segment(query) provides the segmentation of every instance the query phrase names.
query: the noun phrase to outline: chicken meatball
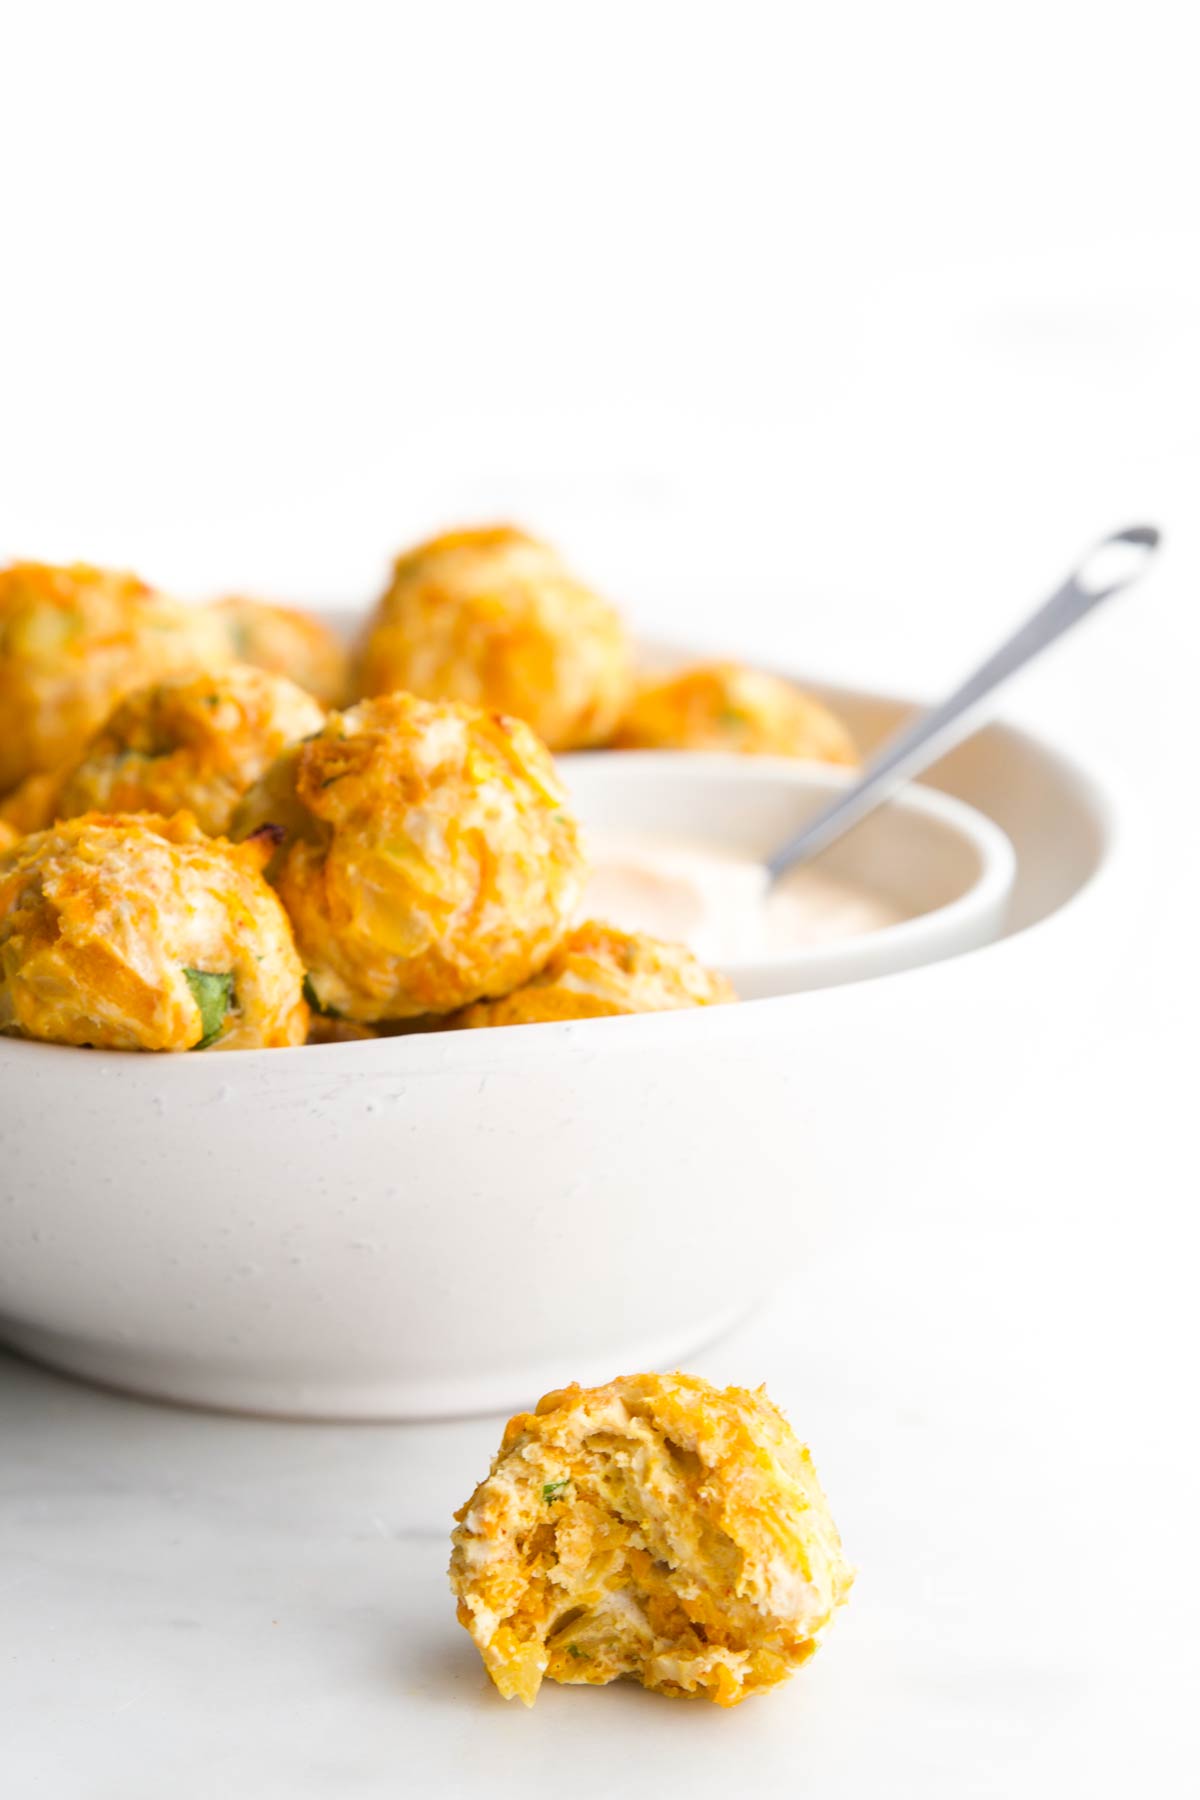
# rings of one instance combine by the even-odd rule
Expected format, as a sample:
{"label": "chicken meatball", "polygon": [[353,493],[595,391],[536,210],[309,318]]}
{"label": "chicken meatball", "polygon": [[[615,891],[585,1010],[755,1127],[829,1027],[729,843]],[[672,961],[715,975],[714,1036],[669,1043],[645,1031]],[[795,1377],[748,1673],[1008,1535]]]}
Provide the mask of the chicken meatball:
{"label": "chicken meatball", "polygon": [[80,565],[58,567],[22,562],[0,572],[0,793],[14,787],[31,773],[56,769],[79,754],[125,693],[176,669],[221,667],[230,660],[224,631],[210,609],[184,607],[156,593],[135,577]]}
{"label": "chicken meatball", "polygon": [[809,1454],[762,1389],[717,1388],[694,1376],[643,1374],[587,1390],[575,1385],[543,1397],[535,1412],[510,1419],[488,1476],[456,1515],[450,1575],[459,1613],[501,1695],[533,1704],[544,1676],[562,1683],[604,1684],[623,1675],[670,1696],[705,1697],[726,1707],[786,1679],[812,1653],[835,1610],[846,1598],[853,1578]]}
{"label": "chicken meatball", "polygon": [[627,933],[602,923],[589,922],[576,928],[560,945],[541,972],[519,988],[497,1000],[480,1002],[466,1009],[454,1022],[467,1028],[536,1023],[672,1010],[734,1001],[737,995],[725,977],[702,966],[686,947],[638,933]]}
{"label": "chicken meatball", "polygon": [[365,1023],[445,1013],[479,998],[509,991],[541,969],[568,927],[582,892],[585,869],[579,834],[548,753],[525,724],[502,716],[397,692],[331,715],[318,736],[287,753],[244,798],[234,819],[235,837],[268,823],[284,828],[285,843],[269,872],[290,915],[309,978],[310,997],[320,1009]]}
{"label": "chicken meatball", "polygon": [[208,838],[188,813],[168,820],[149,815],[87,815],[25,838],[0,856],[0,1030],[61,1044],[148,1051],[265,1048],[304,1044],[308,1021],[301,967],[284,910],[260,872],[275,843],[259,840],[239,846]]}
{"label": "chicken meatball", "polygon": [[19,836],[46,828],[55,818],[59,792],[64,778],[65,770],[42,772],[28,776],[0,801],[0,820],[13,827]]}
{"label": "chicken meatball", "polygon": [[204,830],[216,836],[228,830],[236,802],[286,748],[321,729],[326,714],[318,702],[287,678],[242,664],[214,673],[184,673],[135,691],[125,698],[50,799],[50,817],[65,819],[90,811],[173,813],[183,808],[192,812]]}
{"label": "chicken meatball", "polygon": [[358,673],[360,690],[369,695],[404,689],[429,699],[454,700],[505,712],[529,722],[553,751],[601,743],[612,734],[627,704],[631,678],[630,648],[619,614],[573,577],[552,549],[509,526],[458,531],[439,537],[400,557],[362,645]]}
{"label": "chicken meatball", "polygon": [[319,618],[299,610],[239,596],[218,601],[213,608],[225,631],[230,654],[237,660],[287,677],[327,706],[339,706],[346,700],[349,687],[349,656],[345,645]]}
{"label": "chicken meatball", "polygon": [[840,720],[822,703],[779,678],[732,663],[720,663],[689,668],[663,679],[648,680],[640,685],[613,741],[618,748],[703,750],[786,756],[839,764],[854,764],[858,758],[852,738]]}

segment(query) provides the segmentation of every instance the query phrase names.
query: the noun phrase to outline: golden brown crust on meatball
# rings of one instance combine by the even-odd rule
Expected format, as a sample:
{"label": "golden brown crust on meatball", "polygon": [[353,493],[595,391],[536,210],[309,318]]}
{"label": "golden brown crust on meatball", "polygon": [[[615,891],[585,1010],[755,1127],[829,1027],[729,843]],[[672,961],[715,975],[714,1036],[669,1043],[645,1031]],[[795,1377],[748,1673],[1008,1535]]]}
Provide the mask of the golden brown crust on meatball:
{"label": "golden brown crust on meatball", "polygon": [[230,654],[238,661],[286,676],[328,708],[345,704],[349,693],[349,654],[345,645],[321,619],[301,610],[240,596],[233,596],[214,603],[213,609],[226,632]]}
{"label": "golden brown crust on meatball", "polygon": [[237,846],[207,837],[189,814],[172,817],[91,814],[25,838],[0,856],[0,1030],[62,1044],[151,1051],[280,1047],[303,1044],[309,1018],[302,994],[303,972],[283,909],[260,872],[275,845],[258,841]]}
{"label": "golden brown crust on meatball", "polygon": [[359,691],[369,695],[404,689],[430,699],[458,701],[508,713],[529,723],[553,751],[602,743],[612,734],[627,703],[631,680],[631,652],[619,613],[570,574],[554,550],[510,526],[495,526],[451,532],[423,544],[395,561],[391,584],[379,603],[359,653]]}
{"label": "golden brown crust on meatball", "polygon": [[616,748],[701,750],[786,756],[839,764],[855,764],[858,755],[847,729],[828,707],[780,678],[730,662],[699,665],[665,677],[641,682],[613,740]]}
{"label": "golden brown crust on meatball", "polygon": [[544,1676],[559,1682],[603,1684],[624,1675],[672,1697],[705,1697],[727,1707],[786,1679],[811,1654],[853,1579],[809,1453],[763,1390],[719,1389],[694,1376],[645,1374],[587,1390],[575,1385],[543,1397],[535,1411],[511,1418],[488,1476],[456,1515],[450,1575],[459,1613],[500,1693],[532,1705]]}
{"label": "golden brown crust on meatball", "polygon": [[0,571],[0,741],[0,793],[16,786],[27,774],[56,769],[78,754],[124,693],[175,669],[221,667],[230,660],[224,632],[210,609],[185,607],[163,597],[134,576],[78,565],[63,567],[20,562]]}
{"label": "golden brown crust on meatball", "polygon": [[234,836],[269,822],[282,828],[287,839],[269,872],[289,913],[317,1004],[326,1011],[368,1023],[451,1011],[477,998],[516,987],[542,966],[567,928],[581,895],[585,870],[579,835],[550,757],[526,725],[513,719],[396,692],[331,715],[318,736],[286,754],[245,797],[235,818]]}
{"label": "golden brown crust on meatball", "polygon": [[0,853],[18,842],[21,835],[14,826],[0,818]]}
{"label": "golden brown crust on meatball", "polygon": [[559,946],[542,971],[521,987],[499,999],[477,1003],[458,1015],[454,1023],[469,1028],[569,1020],[672,1010],[735,1001],[736,993],[725,977],[702,966],[686,947],[592,921],[577,927]]}
{"label": "golden brown crust on meatball", "polygon": [[238,800],[286,748],[321,729],[326,714],[318,702],[287,678],[245,665],[233,665],[221,671],[178,674],[129,694],[89,745],[82,759],[65,775],[51,801],[52,817],[64,820],[90,811],[171,813],[191,810],[203,829],[215,836],[227,831]]}

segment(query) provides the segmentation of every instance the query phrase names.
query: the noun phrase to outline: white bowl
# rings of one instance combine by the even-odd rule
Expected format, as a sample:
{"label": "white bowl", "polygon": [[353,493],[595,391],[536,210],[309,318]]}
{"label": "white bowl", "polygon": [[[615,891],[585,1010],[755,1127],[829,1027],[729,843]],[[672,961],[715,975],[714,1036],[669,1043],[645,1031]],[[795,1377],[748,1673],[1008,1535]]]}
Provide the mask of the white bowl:
{"label": "white bowl", "polygon": [[[808,991],[913,968],[980,947],[1000,935],[1016,874],[1016,858],[1010,841],[999,826],[962,800],[916,785],[899,794],[826,851],[819,866],[824,873],[877,892],[901,915],[898,922],[861,935],[806,945],[760,958],[728,957],[721,964],[744,1000]],[[559,759],[576,807],[586,826],[599,835],[692,840],[764,861],[810,816],[856,779],[854,772],[796,760],[693,753],[602,752]]]}
{"label": "white bowl", "polygon": [[[1107,812],[1086,777],[1036,739],[993,725],[940,765],[937,783],[989,816],[1012,840],[1018,866],[1006,939],[971,954],[875,980],[699,1011],[291,1050],[149,1057],[0,1040],[0,1337],[46,1363],[122,1388],[190,1403],[305,1416],[412,1417],[511,1407],[569,1379],[602,1380],[629,1368],[673,1366],[747,1310],[816,1235],[864,1229],[917,1193],[955,1207],[970,1190],[979,1145],[996,1136],[996,1100],[1030,1016],[1053,1053],[1060,1012],[1046,999],[1086,955],[1074,903],[1106,856]],[[897,721],[900,703],[851,692],[835,696],[866,748]]]}

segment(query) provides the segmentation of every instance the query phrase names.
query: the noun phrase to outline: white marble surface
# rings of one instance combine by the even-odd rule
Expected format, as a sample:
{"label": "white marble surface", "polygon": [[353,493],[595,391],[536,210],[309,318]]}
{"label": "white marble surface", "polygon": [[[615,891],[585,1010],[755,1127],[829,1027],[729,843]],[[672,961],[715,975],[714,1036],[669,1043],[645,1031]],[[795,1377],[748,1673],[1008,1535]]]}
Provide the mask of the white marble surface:
{"label": "white marble surface", "polygon": [[[0,1791],[73,1800],[374,1800],[400,1793],[629,1795],[746,1793],[940,1796],[1182,1791],[1170,1779],[1190,1727],[1195,1671],[1190,1605],[1171,1579],[1169,1542],[1184,1526],[1195,1462],[1178,1413],[1186,1387],[1144,1297],[1129,1292],[1128,1205],[1095,1193],[1044,1193],[1039,1204],[981,1222],[967,1196],[957,1221],[906,1215],[899,1182],[895,1222],[814,1266],[760,1318],[695,1362],[713,1378],[767,1382],[813,1445],[861,1578],[821,1655],[788,1688],[730,1714],[625,1690],[546,1690],[532,1714],[495,1698],[454,1615],[445,1577],[449,1513],[485,1467],[497,1422],[358,1429],[259,1423],[165,1410],[87,1390],[14,1361],[0,1360],[0,1616],[4,1621]],[[1139,1201],[1138,1231],[1155,1216]]]}

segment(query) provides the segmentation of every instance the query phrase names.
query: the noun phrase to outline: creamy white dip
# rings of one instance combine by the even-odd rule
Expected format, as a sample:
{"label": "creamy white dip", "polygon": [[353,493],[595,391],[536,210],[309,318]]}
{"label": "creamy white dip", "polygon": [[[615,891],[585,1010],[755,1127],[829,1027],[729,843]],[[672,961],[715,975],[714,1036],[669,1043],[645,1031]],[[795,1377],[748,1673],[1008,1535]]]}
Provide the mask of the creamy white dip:
{"label": "creamy white dip", "polygon": [[752,857],[699,841],[589,834],[591,874],[579,916],[686,944],[701,960],[720,965],[863,934],[899,922],[905,915],[893,902],[869,888],[815,868],[797,868],[769,888],[765,867]]}

